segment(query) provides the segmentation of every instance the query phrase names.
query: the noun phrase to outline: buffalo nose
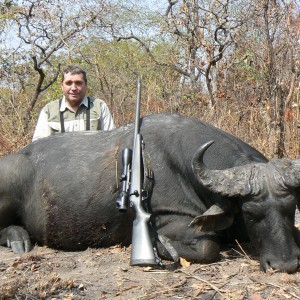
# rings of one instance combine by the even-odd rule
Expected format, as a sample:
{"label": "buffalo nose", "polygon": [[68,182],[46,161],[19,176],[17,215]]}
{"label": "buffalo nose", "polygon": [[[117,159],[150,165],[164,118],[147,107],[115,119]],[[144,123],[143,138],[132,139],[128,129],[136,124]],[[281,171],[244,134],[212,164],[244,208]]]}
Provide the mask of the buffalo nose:
{"label": "buffalo nose", "polygon": [[285,272],[291,274],[296,272],[300,267],[300,254],[297,255],[285,256],[280,259],[276,258],[268,259],[261,259],[261,269],[264,271],[271,270],[269,269]]}

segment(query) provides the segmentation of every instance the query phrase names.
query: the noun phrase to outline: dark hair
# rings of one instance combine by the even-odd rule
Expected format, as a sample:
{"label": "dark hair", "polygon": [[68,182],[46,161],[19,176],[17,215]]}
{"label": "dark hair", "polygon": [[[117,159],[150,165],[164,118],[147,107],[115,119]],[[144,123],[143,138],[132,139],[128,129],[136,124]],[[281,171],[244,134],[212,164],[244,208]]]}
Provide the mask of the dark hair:
{"label": "dark hair", "polygon": [[61,82],[65,81],[64,80],[64,75],[70,73],[72,74],[70,75],[82,74],[83,76],[83,78],[86,84],[87,84],[87,76],[86,71],[81,68],[81,67],[74,65],[69,65],[63,70],[62,75]]}

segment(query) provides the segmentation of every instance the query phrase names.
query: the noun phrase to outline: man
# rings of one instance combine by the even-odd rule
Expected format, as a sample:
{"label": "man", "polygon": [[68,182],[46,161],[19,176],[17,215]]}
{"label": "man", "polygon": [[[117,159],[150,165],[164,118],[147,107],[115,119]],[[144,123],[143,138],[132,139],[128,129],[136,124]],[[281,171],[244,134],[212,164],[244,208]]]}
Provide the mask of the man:
{"label": "man", "polygon": [[63,98],[48,103],[41,111],[32,140],[34,141],[40,138],[46,137],[56,132],[67,132],[89,130],[110,130],[115,128],[114,122],[108,107],[104,101],[98,98],[91,98],[86,96],[87,90],[87,79],[86,72],[78,66],[70,65],[62,72],[62,77],[61,86],[63,94]]}

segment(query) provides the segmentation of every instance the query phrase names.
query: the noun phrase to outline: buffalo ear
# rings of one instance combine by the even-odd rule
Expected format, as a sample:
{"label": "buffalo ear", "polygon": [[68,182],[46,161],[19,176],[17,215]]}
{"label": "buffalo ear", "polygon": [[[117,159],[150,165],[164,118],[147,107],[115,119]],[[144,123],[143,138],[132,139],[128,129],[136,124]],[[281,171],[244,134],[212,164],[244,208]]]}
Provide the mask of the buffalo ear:
{"label": "buffalo ear", "polygon": [[193,226],[197,225],[200,231],[206,232],[223,230],[231,226],[234,220],[234,218],[233,213],[229,212],[226,211],[219,206],[217,205],[212,205],[207,211],[200,216],[197,216],[189,225],[189,226]]}

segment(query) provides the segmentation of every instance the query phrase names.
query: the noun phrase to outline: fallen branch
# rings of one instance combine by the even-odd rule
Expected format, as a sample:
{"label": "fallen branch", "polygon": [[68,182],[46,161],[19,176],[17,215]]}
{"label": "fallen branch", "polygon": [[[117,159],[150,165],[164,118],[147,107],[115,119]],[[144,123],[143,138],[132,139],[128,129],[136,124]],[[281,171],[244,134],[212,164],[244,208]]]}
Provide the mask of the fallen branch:
{"label": "fallen branch", "polygon": [[201,278],[197,276],[187,273],[186,272],[182,270],[177,270],[180,272],[184,274],[189,278],[193,278],[206,284],[212,288],[214,290],[220,295],[222,296],[222,291],[216,286],[208,281]]}
{"label": "fallen branch", "polygon": [[235,240],[235,241],[242,252],[246,258],[250,261],[252,261],[252,260],[246,253],[238,241],[239,240]]}

